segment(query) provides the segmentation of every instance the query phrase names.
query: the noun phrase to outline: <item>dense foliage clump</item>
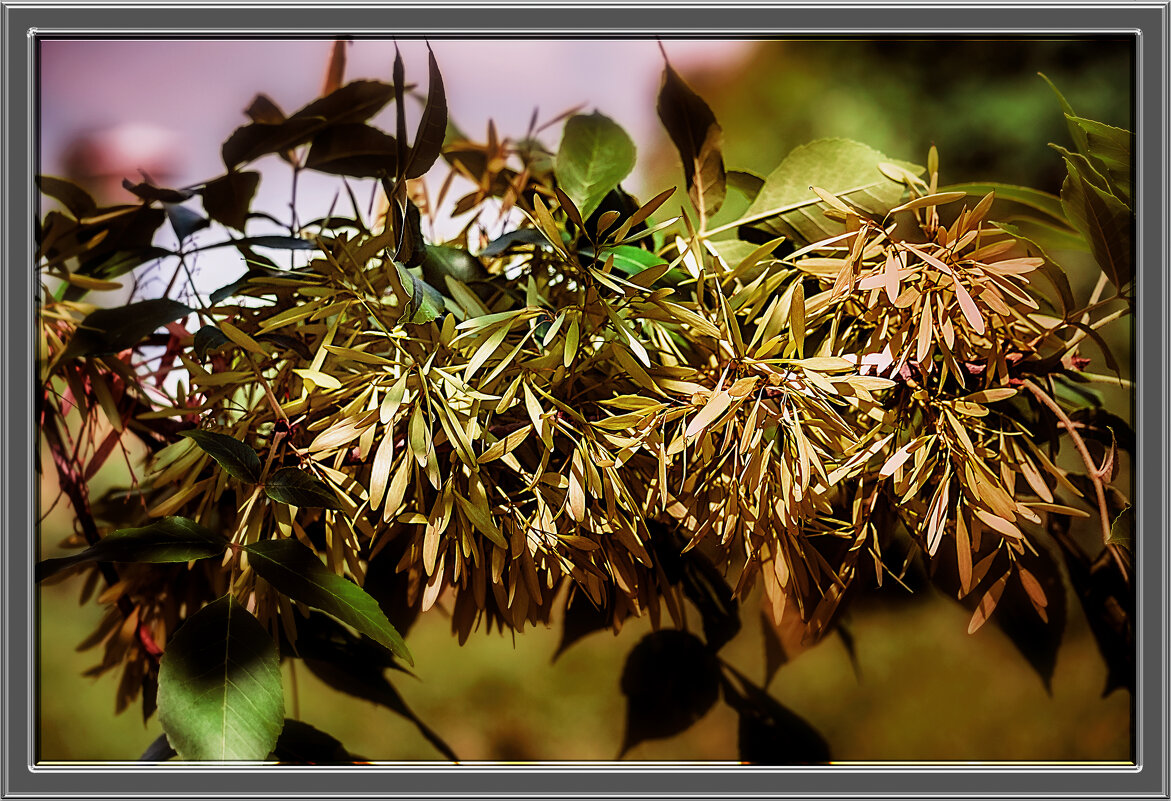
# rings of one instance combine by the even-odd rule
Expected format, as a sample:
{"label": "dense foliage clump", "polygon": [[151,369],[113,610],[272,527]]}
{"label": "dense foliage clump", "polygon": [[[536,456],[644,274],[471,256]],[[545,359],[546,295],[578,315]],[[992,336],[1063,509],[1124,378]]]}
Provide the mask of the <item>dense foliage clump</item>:
{"label": "dense foliage clump", "polygon": [[[1113,362],[1099,329],[1131,312],[1130,133],[1066,113],[1076,150],[1059,149],[1069,169],[1060,197],[1016,186],[942,186],[934,147],[920,167],[847,140],[820,140],[797,149],[765,178],[725,168],[720,127],[706,103],[667,65],[657,111],[681,158],[686,197],[671,188],[643,203],[621,189],[637,159],[630,137],[602,113],[570,115],[555,152],[533,137],[473,142],[450,122],[434,56],[421,123],[408,135],[401,59],[390,82],[341,82],[339,47],[326,94],[290,116],[261,94],[223,147],[224,175],[180,190],[126,182],[141,204],[101,208],[74,184],[43,176],[40,191],[58,202],[37,228],[43,279],[39,421],[61,486],[78,515],[77,555],[41,563],[40,576],[81,568],[110,611],[87,644],[106,646],[99,672],[120,668],[119,709],[141,695],[147,716],[157,707],[169,747],[185,759],[295,759],[309,747],[318,762],[350,759],[337,741],[285,716],[279,660],[297,659],[337,689],[379,699],[413,719],[385,675],[412,658],[403,639],[416,615],[444,602],[460,643],[477,630],[565,622],[565,642],[644,614],[659,630],[634,648],[621,685],[631,704],[625,746],[685,729],[722,696],[741,714],[740,749],[752,762],[826,761],[829,748],[815,731],[715,654],[740,628],[738,603],[760,585],[772,623],[805,643],[825,636],[860,589],[902,580],[913,561],[927,565],[935,584],[972,608],[970,631],[997,619],[1047,681],[1065,616],[1066,571],[1118,685],[1134,687],[1127,499],[1111,484],[1134,433],[1095,401],[1081,350],[1090,340]],[[248,165],[273,154],[301,170],[342,176],[340,201],[322,220],[282,220],[250,209],[261,176]],[[237,249],[248,272],[206,298],[175,291],[194,253],[214,247]],[[166,295],[103,311],[84,299],[156,259],[176,267]],[[86,483],[132,437],[150,452],[127,491],[93,499]],[[1082,249],[1102,268],[1091,297],[1078,297],[1054,253]],[[471,217],[457,237],[428,242],[423,223],[448,210]],[[748,197],[748,211],[728,225],[710,224],[731,191]],[[364,214],[351,179],[374,179],[381,207]],[[1080,545],[1073,518],[1094,520],[1099,558]],[[391,102],[397,113],[393,136],[366,122]],[[449,174],[433,199],[419,177],[441,168]],[[688,605],[699,611],[703,638],[687,632]],[[180,244],[172,251],[154,243],[165,225]],[[443,755],[455,758],[440,738],[414,719]],[[286,267],[264,253],[302,254]]]}

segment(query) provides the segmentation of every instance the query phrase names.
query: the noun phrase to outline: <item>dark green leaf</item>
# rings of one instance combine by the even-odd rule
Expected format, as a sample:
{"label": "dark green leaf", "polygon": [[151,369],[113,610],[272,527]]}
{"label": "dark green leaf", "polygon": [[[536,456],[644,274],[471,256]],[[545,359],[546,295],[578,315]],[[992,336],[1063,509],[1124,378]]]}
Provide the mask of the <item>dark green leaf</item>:
{"label": "dark green leaf", "polygon": [[446,287],[445,277],[450,276],[464,283],[469,283],[487,278],[488,274],[481,262],[466,251],[458,248],[440,245],[425,245],[421,268],[424,280],[433,287]]}
{"label": "dark green leaf", "polygon": [[143,527],[116,530],[88,548],[71,556],[45,560],[37,564],[35,580],[40,581],[61,571],[87,562],[168,563],[178,563],[218,556],[224,552],[228,544],[222,536],[213,533],[191,520],[183,517],[173,516],[161,518]]}
{"label": "dark green leaf", "polygon": [[233,171],[206,184],[202,190],[203,206],[210,217],[226,226],[243,231],[248,217],[248,213],[259,183],[259,173],[253,171],[237,172]]}
{"label": "dark green leaf", "polygon": [[976,202],[990,192],[995,192],[995,199],[990,214],[998,218],[1003,218],[1006,214],[1006,205],[1014,204],[1041,212],[1063,227],[1068,224],[1060,199],[1056,196],[1042,191],[1026,187],[996,183],[966,183],[939,187],[940,192],[964,191]]}
{"label": "dark green leaf", "polygon": [[269,334],[261,334],[254,337],[258,341],[271,342],[282,348],[293,351],[307,361],[311,361],[313,355],[306,344],[297,338],[288,335],[271,333]]}
{"label": "dark green leaf", "polygon": [[577,591],[568,599],[562,624],[562,637],[551,661],[556,661],[561,654],[580,639],[592,633],[608,629],[611,624],[611,616],[605,609],[597,607],[584,592]]}
{"label": "dark green leaf", "polygon": [[227,246],[244,247],[261,247],[286,250],[298,250],[302,251],[319,249],[317,244],[308,240],[292,236],[274,235],[263,235],[234,239],[195,248],[192,252],[209,250]]}
{"label": "dark green leaf", "polygon": [[194,334],[193,348],[197,357],[204,361],[209,353],[231,343],[225,334],[217,327],[209,324],[202,327]]}
{"label": "dark green leaf", "polygon": [[1092,120],[1068,115],[1065,116],[1070,125],[1078,127],[1085,134],[1086,146],[1085,156],[1101,168],[1110,185],[1112,192],[1129,206],[1132,198],[1132,182],[1131,175],[1133,134],[1129,131]]}
{"label": "dark green leaf", "polygon": [[608,193],[615,189],[634,167],[636,155],[634,143],[623,129],[610,118],[596,112],[589,115],[574,115],[566,122],[555,162],[555,174],[559,186],[574,203],[583,217],[589,217]]}
{"label": "dark green leaf", "polygon": [[1108,447],[1113,441],[1123,450],[1133,455],[1136,447],[1136,435],[1132,426],[1120,417],[1102,408],[1083,408],[1070,412],[1069,416],[1072,421],[1080,424],[1080,432],[1083,439],[1097,441]]}
{"label": "dark green leaf", "polygon": [[397,667],[390,655],[368,639],[360,639],[328,617],[312,612],[308,619],[298,623],[296,650],[313,674],[334,689],[385,707],[413,723],[423,737],[447,759],[454,761],[459,760],[448,744],[414,713],[385,675],[386,667]]}
{"label": "dark green leaf", "polygon": [[493,240],[480,252],[479,256],[490,257],[499,255],[505,252],[515,245],[546,245],[546,240],[539,230],[535,228],[525,228],[508,232]]}
{"label": "dark green leaf", "polygon": [[232,477],[251,483],[259,483],[262,467],[258,454],[244,442],[227,435],[202,429],[192,429],[179,432],[179,435],[192,439],[196,445],[209,455]]}
{"label": "dark green leaf", "polygon": [[394,87],[378,81],[358,80],[345,85],[327,95],[312,102],[289,117],[290,120],[319,118],[329,125],[363,122],[371,118],[388,103],[394,94]]}
{"label": "dark green leaf", "polygon": [[1129,505],[1115,516],[1111,525],[1111,533],[1107,543],[1120,546],[1129,551],[1133,551],[1133,534],[1135,521],[1133,506]]}
{"label": "dark green leaf", "polygon": [[264,627],[228,594],[189,617],[168,643],[160,664],[158,703],[159,718],[167,738],[182,760],[264,760],[272,752],[284,723],[284,699],[277,649]]}
{"label": "dark green leaf", "polygon": [[65,358],[116,353],[136,345],[155,330],[192,313],[193,309],[180,302],[164,297],[130,304],[118,308],[100,309],[87,316],[78,327],[65,352]]}
{"label": "dark green leaf", "polygon": [[[666,260],[652,252],[638,247],[627,245],[620,245],[603,248],[599,253],[597,259],[600,267],[613,255],[613,267],[631,277],[647,269],[665,264]],[[689,279],[688,275],[680,268],[672,268],[657,282],[666,285],[676,285]],[[582,251],[583,255],[592,257],[592,251],[588,249]]]}
{"label": "dark green leaf", "polygon": [[311,765],[332,765],[351,764],[356,760],[342,745],[340,741],[308,724],[294,719],[286,719],[271,756],[282,764]]}
{"label": "dark green leaf", "polygon": [[177,756],[176,752],[170,745],[165,734],[160,734],[143,753],[140,757],[138,761],[147,762],[159,762],[169,760]]}
{"label": "dark green leaf", "polygon": [[178,204],[167,203],[165,207],[167,217],[180,242],[185,240],[193,234],[209,226],[210,221],[198,213]]}
{"label": "dark green leaf", "polygon": [[1068,175],[1062,186],[1061,195],[1062,206],[1071,222],[1088,240],[1095,259],[1112,283],[1120,290],[1127,286],[1133,278],[1132,249],[1132,230],[1133,216],[1129,208],[1100,185],[1103,179],[1091,169],[1067,156],[1066,161]]}
{"label": "dark green leaf", "polygon": [[1070,118],[1076,116],[1074,111],[1063,95],[1049,78],[1041,72],[1037,74],[1045,81],[1056,96],[1066,118],[1068,130],[1078,152],[1084,155],[1088,149],[1084,131],[1072,122]]}
{"label": "dark green leaf", "polygon": [[743,691],[738,693],[727,681],[724,685],[726,702],[739,713],[739,749],[741,762],[766,765],[792,765],[825,764],[831,760],[830,749],[823,737],[812,725],[777,701],[763,689],[754,685],[736,672]]}
{"label": "dark green leaf", "polygon": [[97,207],[92,197],[84,190],[73,182],[44,175],[38,175],[35,182],[42,193],[60,202],[74,217],[78,219],[92,215]]}
{"label": "dark green leaf", "polygon": [[305,163],[306,168],[329,174],[368,178],[376,178],[394,174],[397,168],[397,146],[395,138],[367,124],[354,123],[329,127],[314,136]]}
{"label": "dark green leaf", "polygon": [[684,731],[708,712],[719,697],[720,677],[719,662],[714,652],[693,635],[679,630],[664,630],[648,635],[639,642],[628,656],[621,679],[621,688],[628,701],[625,733],[619,757],[644,740],[669,737]]}
{"label": "dark green leaf", "polygon": [[184,202],[193,196],[192,192],[184,190],[177,190],[160,187],[145,181],[135,184],[124,178],[122,184],[123,188],[145,201],[155,201],[167,204],[175,204]]}
{"label": "dark green leaf", "polygon": [[342,507],[336,495],[328,485],[299,468],[287,467],[276,471],[270,476],[265,484],[265,493],[271,498],[279,502],[305,508],[317,508],[338,509]]}
{"label": "dark green leaf", "polygon": [[[810,187],[816,186],[843,198],[868,214],[881,217],[899,203],[905,187],[886,176],[877,165],[893,160],[866,146],[846,139],[823,139],[795,148],[765,180],[764,186],[745,214],[745,218],[767,215],[759,225],[773,233],[808,243],[840,233],[845,227],[824,216],[822,203]],[[912,172],[922,170],[912,165],[893,162]]]}
{"label": "dark green leaf", "polygon": [[448,116],[445,92],[442,77],[433,53],[428,46],[429,68],[428,96],[404,174],[404,178],[411,179],[420,177],[431,167],[440,155],[447,129]]}
{"label": "dark green leaf", "polygon": [[397,276],[406,295],[403,312],[398,322],[419,324],[429,322],[445,314],[446,310],[443,295],[436,289],[400,264],[395,262]]}
{"label": "dark green leaf", "polygon": [[663,78],[657,101],[658,116],[681,156],[688,194],[699,215],[701,228],[719,210],[726,196],[726,177],[722,155],[723,133],[707,103],[687,85],[668,63],[664,65]]}
{"label": "dark green leaf", "polygon": [[246,546],[250,564],[256,572],[280,592],[295,600],[325,612],[365,634],[411,664],[413,660],[404,642],[374,599],[358,586],[326,568],[314,552],[294,538],[262,541]]}

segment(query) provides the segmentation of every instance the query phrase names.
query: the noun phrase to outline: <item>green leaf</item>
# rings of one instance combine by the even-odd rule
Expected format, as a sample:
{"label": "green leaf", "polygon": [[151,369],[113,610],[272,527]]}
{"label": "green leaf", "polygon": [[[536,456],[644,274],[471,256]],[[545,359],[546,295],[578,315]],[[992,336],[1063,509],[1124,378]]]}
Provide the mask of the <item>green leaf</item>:
{"label": "green leaf", "polygon": [[700,219],[700,227],[705,229],[706,223],[721,207],[726,196],[726,175],[722,154],[723,132],[708,104],[687,85],[670,64],[666,62],[657,102],[658,116],[680,155],[683,166],[687,191]]}
{"label": "green leaf", "polygon": [[293,719],[286,719],[273,751],[272,755],[280,764],[317,765],[330,765],[351,764],[356,760],[336,738],[304,722]]}
{"label": "green leaf", "polygon": [[1076,116],[1074,111],[1066,99],[1053,82],[1043,73],[1037,74],[1047,83],[1055,95],[1066,118],[1068,130],[1078,152],[1084,155],[1087,151],[1087,144],[1084,131],[1072,122],[1070,118]]}
{"label": "green leaf", "polygon": [[173,230],[181,242],[200,230],[207,228],[210,224],[209,220],[196,212],[181,205],[169,203],[165,205],[165,212]]}
{"label": "green leaf", "polygon": [[1133,506],[1128,504],[1125,508],[1114,517],[1111,526],[1111,533],[1107,543],[1118,545],[1129,551],[1133,551],[1133,532],[1135,524]]}
{"label": "green leaf", "polygon": [[627,715],[625,732],[620,755],[644,740],[669,737],[684,731],[709,711],[719,696],[720,680],[719,662],[714,652],[693,635],[679,630],[661,630],[643,638],[629,654],[621,678],[621,689],[627,700]]}
{"label": "green leaf", "polygon": [[263,625],[228,594],[189,617],[167,644],[159,667],[158,716],[170,744],[183,760],[265,760],[272,751],[284,724],[284,698],[277,649]]}
{"label": "green leaf", "polygon": [[448,113],[444,86],[441,74],[433,53],[428,46],[429,68],[428,96],[406,167],[404,177],[408,179],[418,178],[427,172],[439,157],[445,138],[448,125]]}
{"label": "green leaf", "polygon": [[[881,217],[899,203],[904,191],[903,184],[893,181],[879,169],[878,164],[892,160],[867,146],[845,139],[821,139],[797,148],[766,178],[764,186],[745,214],[745,219],[766,215],[761,227],[774,233],[809,243],[840,233],[845,227],[824,216],[821,201],[810,187],[816,186],[845,199],[869,214]],[[899,165],[913,172],[922,169],[911,165]]]}
{"label": "green leaf", "polygon": [[1084,134],[1086,141],[1086,149],[1084,155],[1098,166],[1109,182],[1113,193],[1129,206],[1132,199],[1131,173],[1133,132],[1092,120],[1073,116],[1067,113],[1066,118],[1070,125],[1078,127]]}
{"label": "green leaf", "polygon": [[92,215],[97,207],[93,198],[83,189],[73,182],[44,175],[37,175],[36,180],[37,186],[42,193],[60,202],[74,217],[78,219]]}
{"label": "green leaf", "polygon": [[304,164],[306,168],[329,174],[357,177],[376,178],[394,174],[397,168],[397,143],[393,137],[371,126],[364,124],[347,124],[328,128],[315,135]]}
{"label": "green leaf", "polygon": [[[635,246],[620,245],[603,248],[598,254],[597,259],[600,267],[613,255],[613,267],[630,276],[634,276],[650,268],[667,264],[666,260],[652,252]],[[689,276],[678,268],[672,268],[659,281],[666,285],[675,285],[688,280]],[[593,257],[593,250],[585,249],[581,253],[588,258]]]}
{"label": "green leaf", "polygon": [[395,261],[396,272],[392,275],[397,276],[399,285],[394,288],[403,304],[403,312],[398,322],[420,324],[429,322],[446,313],[445,302],[441,293],[425,281],[417,277],[407,268]]}
{"label": "green leaf", "polygon": [[234,229],[243,231],[245,226],[249,210],[260,180],[259,173],[254,171],[238,172],[233,171],[206,184],[201,192],[204,209],[212,219]]}
{"label": "green leaf", "polygon": [[566,122],[555,162],[555,175],[559,186],[574,203],[583,218],[588,218],[602,201],[633,169],[636,157],[635,145],[626,132],[610,118],[596,112],[590,115],[574,115]]}
{"label": "green leaf", "polygon": [[231,340],[216,326],[211,324],[201,327],[194,336],[193,347],[197,357],[201,360],[205,360],[210,352],[217,350],[225,345],[231,344]]}
{"label": "green leaf", "polygon": [[335,493],[327,484],[298,468],[287,467],[278,470],[269,477],[264,487],[265,493],[271,498],[279,502],[305,508],[317,508],[338,509],[343,508]]}
{"label": "green leaf", "polygon": [[130,304],[116,308],[100,309],[91,313],[80,323],[65,352],[64,358],[74,358],[83,356],[116,353],[136,345],[157,329],[186,316],[195,311],[182,303],[166,298],[159,298]]}
{"label": "green leaf", "polygon": [[764,186],[764,178],[748,171],[742,170],[728,170],[725,177],[727,185],[743,194],[750,203],[754,200]]}
{"label": "green leaf", "polygon": [[441,245],[425,245],[423,259],[421,267],[424,280],[433,287],[446,286],[445,277],[450,276],[466,284],[475,281],[487,278],[488,274],[482,263],[466,251],[458,248]]}
{"label": "green leaf", "polygon": [[1021,205],[1047,215],[1063,226],[1069,225],[1059,197],[1031,188],[999,183],[966,183],[940,187],[939,192],[963,191],[978,200],[991,192],[995,192],[995,199],[991,215],[1004,217],[1002,210],[1006,202]]}
{"label": "green leaf", "polygon": [[1018,222],[1017,224],[993,223],[993,225],[1024,243],[1038,255],[1044,259],[1041,271],[1054,287],[1058,294],[1064,311],[1068,312],[1076,309],[1076,301],[1068,277],[1062,268],[1034,238],[1026,235],[1026,230],[1036,236],[1040,230],[1043,236],[1044,229],[1036,226],[1026,229]]}
{"label": "green leaf", "polygon": [[259,483],[262,471],[262,466],[258,455],[253,449],[243,442],[225,434],[199,429],[180,431],[179,435],[191,439],[205,452],[209,455],[232,477],[252,483]]}
{"label": "green leaf", "polygon": [[223,553],[228,544],[225,538],[184,517],[172,516],[159,519],[146,526],[114,531],[85,550],[70,556],[45,560],[37,564],[35,580],[40,581],[61,571],[88,562],[167,563],[185,562],[217,556]]}
{"label": "green leaf", "polygon": [[1132,252],[1132,213],[1122,202],[1096,183],[1101,177],[1073,159],[1066,157],[1067,175],[1061,189],[1061,203],[1071,222],[1088,239],[1093,256],[1112,283],[1121,291],[1133,278]]}
{"label": "green leaf", "polygon": [[327,569],[314,552],[294,538],[262,541],[246,546],[250,564],[257,573],[279,591],[292,599],[325,612],[373,639],[396,655],[413,665],[413,659],[402,638],[389,621],[377,602],[360,587]]}

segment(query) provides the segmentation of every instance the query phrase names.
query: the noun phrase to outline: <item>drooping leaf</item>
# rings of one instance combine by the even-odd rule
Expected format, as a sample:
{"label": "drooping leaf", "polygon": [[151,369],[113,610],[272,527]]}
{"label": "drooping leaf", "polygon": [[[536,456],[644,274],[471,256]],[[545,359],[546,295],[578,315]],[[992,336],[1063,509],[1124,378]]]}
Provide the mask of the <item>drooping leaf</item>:
{"label": "drooping leaf", "polygon": [[488,274],[481,262],[464,250],[450,246],[429,244],[424,247],[423,261],[421,265],[424,282],[434,287],[446,287],[445,277],[450,276],[466,284],[470,282],[487,278]]}
{"label": "drooping leaf", "polygon": [[327,484],[299,468],[293,467],[286,467],[278,470],[269,476],[264,486],[265,493],[275,501],[304,508],[341,509],[342,505],[334,492]]}
{"label": "drooping leaf", "polygon": [[206,359],[209,353],[231,343],[227,336],[215,325],[208,324],[200,328],[195,334],[193,340],[193,348],[197,356],[201,361]]}
{"label": "drooping leaf", "polygon": [[728,704],[739,713],[739,751],[741,762],[765,765],[802,765],[827,763],[832,759],[828,743],[812,725],[737,672],[736,675],[742,690],[738,691],[727,680],[724,684],[725,698]]}
{"label": "drooping leaf", "polygon": [[296,651],[314,675],[334,689],[385,707],[413,723],[423,737],[447,759],[454,761],[459,759],[447,743],[412,711],[386,676],[386,668],[396,666],[389,654],[369,639],[360,639],[336,622],[324,615],[312,612],[307,620],[298,622]]}
{"label": "drooping leaf", "polygon": [[[841,232],[842,224],[832,221],[822,213],[822,201],[810,187],[816,186],[880,218],[897,205],[904,192],[904,185],[889,178],[878,165],[892,160],[879,152],[859,143],[843,139],[823,139],[795,148],[767,178],[764,186],[744,215],[745,219],[766,215],[758,225],[773,233],[796,239],[804,243],[814,242]],[[899,165],[913,172],[922,170],[912,165]]]}
{"label": "drooping leaf", "polygon": [[160,762],[169,760],[177,756],[176,752],[170,745],[165,734],[160,734],[147,748],[140,757],[138,761],[145,762]]}
{"label": "drooping leaf", "polygon": [[1097,176],[1088,168],[1067,157],[1067,175],[1061,189],[1061,204],[1070,221],[1088,240],[1094,257],[1111,282],[1121,291],[1133,278],[1132,249],[1132,233],[1133,215],[1123,202],[1098,185]]}
{"label": "drooping leaf", "polygon": [[683,165],[687,191],[700,219],[701,228],[720,209],[726,196],[726,176],[722,154],[723,132],[708,104],[687,85],[670,64],[666,62],[657,102],[658,116],[680,155]]}
{"label": "drooping leaf", "polygon": [[160,664],[158,703],[159,718],[169,742],[182,760],[264,760],[273,750],[284,723],[284,698],[277,650],[263,625],[228,594],[190,616],[168,643]]}
{"label": "drooping leaf", "polygon": [[80,219],[92,215],[97,207],[96,202],[86,191],[76,184],[70,181],[45,175],[36,175],[36,181],[37,187],[42,193],[59,201],[75,218]]}
{"label": "drooping leaf", "polygon": [[397,169],[397,144],[393,137],[369,125],[355,123],[328,127],[314,136],[304,166],[308,169],[335,175],[369,178],[377,178],[394,174]]}
{"label": "drooping leaf", "polygon": [[260,177],[258,172],[250,171],[238,172],[232,171],[221,177],[207,183],[201,192],[204,208],[210,217],[226,226],[243,232],[247,220],[250,207],[258,186]]}
{"label": "drooping leaf", "polygon": [[377,81],[354,81],[322,98],[314,101],[286,119],[276,123],[256,122],[238,128],[222,146],[223,161],[229,169],[267,154],[281,152],[305,143],[316,133],[331,125],[363,122],[371,117],[390,101],[394,93],[393,87]]}
{"label": "drooping leaf", "polygon": [[89,562],[175,563],[220,556],[228,546],[227,540],[223,536],[213,533],[190,519],[176,516],[162,518],[142,527],[116,530],[81,552],[65,557],[44,560],[37,565],[35,578],[38,582],[63,570]]}
{"label": "drooping leaf", "polygon": [[419,178],[433,165],[440,155],[448,127],[448,113],[443,80],[433,52],[428,46],[429,73],[428,96],[404,174],[407,179]]}
{"label": "drooping leaf", "polygon": [[589,217],[608,193],[615,189],[634,167],[636,155],[634,143],[623,129],[610,118],[596,112],[589,115],[574,115],[566,122],[556,158],[554,171],[559,186],[573,202],[583,217]]}
{"label": "drooping leaf", "polygon": [[252,483],[259,483],[262,470],[262,466],[258,455],[250,446],[228,435],[201,429],[192,429],[179,432],[179,435],[193,440],[197,446],[209,455],[232,477]]}
{"label": "drooping leaf", "polygon": [[286,719],[275,745],[271,756],[281,764],[306,765],[334,765],[351,764],[356,760],[336,738],[304,722],[294,719]]}
{"label": "drooping leaf", "polygon": [[175,204],[165,204],[165,211],[172,228],[180,241],[185,240],[195,233],[206,228],[210,225],[210,221],[196,212],[181,205]]}
{"label": "drooping leaf", "polygon": [[405,643],[384,614],[376,601],[360,587],[327,569],[314,552],[296,539],[263,540],[244,547],[254,570],[280,592],[311,607],[322,610],[371,638],[411,664],[413,660]]}
{"label": "drooping leaf", "polygon": [[708,712],[719,697],[720,677],[719,663],[714,652],[693,635],[679,630],[663,630],[644,637],[628,655],[621,679],[621,688],[628,701],[625,733],[619,756],[645,740],[669,737],[684,731]]}
{"label": "drooping leaf", "polygon": [[129,304],[116,308],[100,309],[89,314],[79,325],[64,354],[65,358],[116,353],[136,345],[157,329],[192,313],[193,309],[182,303],[168,298],[159,298]]}

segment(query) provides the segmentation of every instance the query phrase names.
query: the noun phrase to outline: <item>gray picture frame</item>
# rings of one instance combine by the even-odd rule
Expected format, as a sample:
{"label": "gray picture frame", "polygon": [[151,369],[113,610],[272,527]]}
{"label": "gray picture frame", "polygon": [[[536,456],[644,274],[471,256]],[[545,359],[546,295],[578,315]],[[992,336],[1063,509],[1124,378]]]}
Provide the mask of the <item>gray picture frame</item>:
{"label": "gray picture frame", "polygon": [[[0,511],[3,521],[3,766],[0,790],[4,798],[329,797],[520,798],[976,797],[1169,797],[1168,599],[1169,469],[1169,370],[1168,97],[1169,2],[1136,2],[713,4],[671,3],[471,4],[301,3],[71,4],[0,1],[0,44],[3,54],[1,225],[4,359],[0,371]],[[1136,468],[1138,627],[1135,766],[1031,765],[851,764],[801,768],[772,768],[723,763],[542,763],[525,766],[498,764],[388,763],[348,768],[305,768],[227,764],[142,766],[134,763],[34,766],[35,655],[33,409],[34,284],[32,231],[36,88],[34,52],[37,37],[66,34],[89,37],[170,35],[217,36],[311,35],[317,37],[374,33],[405,36],[681,36],[728,37],[811,34],[1106,33],[1133,35],[1137,38],[1137,174],[1136,429],[1139,433]],[[602,6],[621,9],[614,15],[598,13]]]}

